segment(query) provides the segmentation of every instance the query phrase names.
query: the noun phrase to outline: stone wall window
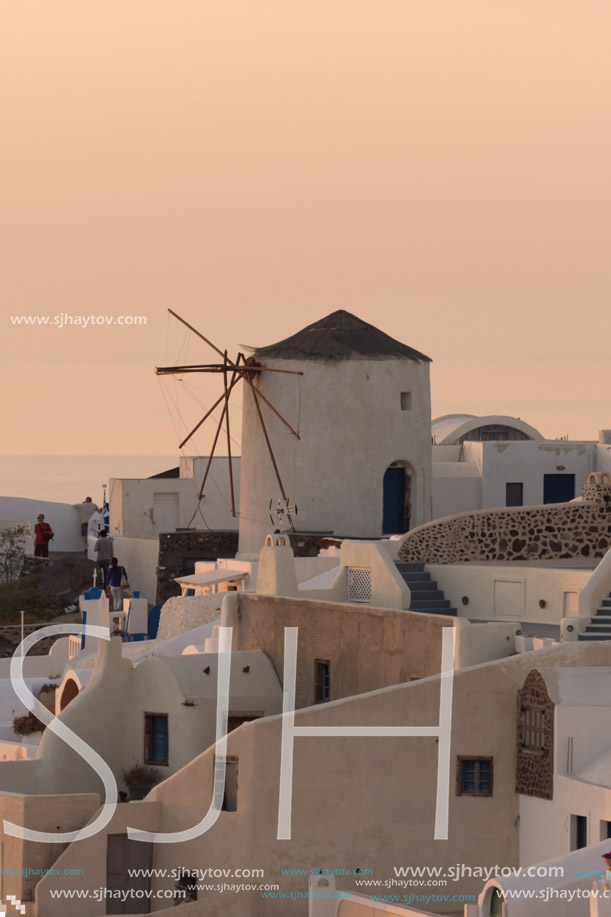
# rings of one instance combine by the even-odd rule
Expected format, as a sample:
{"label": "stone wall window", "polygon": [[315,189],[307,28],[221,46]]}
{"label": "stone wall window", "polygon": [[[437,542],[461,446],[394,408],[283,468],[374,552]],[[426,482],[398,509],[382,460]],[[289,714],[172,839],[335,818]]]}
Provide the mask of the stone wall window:
{"label": "stone wall window", "polygon": [[457,795],[484,796],[492,796],[493,786],[493,761],[492,757],[475,758],[459,756],[457,760]]}
{"label": "stone wall window", "polygon": [[411,410],[412,406],[412,393],[409,391],[401,392],[400,397],[401,411],[407,411]]}
{"label": "stone wall window", "polygon": [[517,721],[517,736],[516,791],[522,794],[548,800],[553,799],[553,736],[554,708],[544,680],[539,670],[533,669],[528,675],[522,688],[518,694]]}

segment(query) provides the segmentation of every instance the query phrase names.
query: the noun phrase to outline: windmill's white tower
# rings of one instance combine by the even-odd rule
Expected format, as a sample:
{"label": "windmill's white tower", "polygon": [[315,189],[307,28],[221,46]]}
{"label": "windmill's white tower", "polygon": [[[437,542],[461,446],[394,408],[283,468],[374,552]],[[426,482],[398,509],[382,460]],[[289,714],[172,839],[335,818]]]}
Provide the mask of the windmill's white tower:
{"label": "windmill's white tower", "polygon": [[[372,538],[403,532],[430,519],[432,462],[429,358],[394,339],[342,309],[276,344],[254,350],[253,357],[263,367],[303,372],[303,376],[261,371],[254,383],[300,435],[298,441],[263,402],[261,410],[287,498],[299,510],[292,520],[298,532],[326,532],[345,537]],[[281,494],[252,394],[245,385],[240,496],[240,553],[259,551],[267,534],[273,526],[270,520],[270,499],[274,508]]]}

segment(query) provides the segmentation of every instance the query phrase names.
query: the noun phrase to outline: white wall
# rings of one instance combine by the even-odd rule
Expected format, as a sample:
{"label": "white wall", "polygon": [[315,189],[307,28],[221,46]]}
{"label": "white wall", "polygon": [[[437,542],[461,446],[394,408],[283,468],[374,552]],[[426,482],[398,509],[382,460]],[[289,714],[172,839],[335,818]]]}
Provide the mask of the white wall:
{"label": "white wall", "polygon": [[[555,769],[557,773],[569,776],[576,775],[601,753],[605,753],[611,744],[611,695],[606,699],[609,706],[576,706],[560,705],[556,706],[554,739],[555,749]],[[572,740],[569,770],[566,768],[569,760],[567,748],[569,736]],[[607,684],[601,686],[604,693],[608,692]],[[606,780],[610,775],[604,774]],[[611,752],[608,757],[611,762]]]}
{"label": "white wall", "polygon": [[[432,579],[436,581],[460,616],[480,620],[509,620],[558,624],[562,618],[578,614],[577,598],[578,592],[591,575],[591,570],[521,566],[516,563],[502,565],[469,563],[465,564],[433,564],[426,567]],[[539,608],[540,599],[546,602],[546,608]],[[464,595],[470,600],[465,606],[462,601]]]}
{"label": "white wall", "polygon": [[[611,821],[611,790],[582,782],[576,779],[556,774],[554,778],[554,800],[545,800],[523,795],[519,797],[520,824],[519,837],[520,865],[529,865],[569,853],[571,849],[571,815],[587,816],[588,822],[588,845],[600,842],[600,820]],[[604,869],[603,861],[599,860],[593,868]]]}
{"label": "white wall", "polygon": [[[433,462],[433,519],[480,509],[482,504],[482,481],[479,467],[472,463],[455,461],[457,462]],[[456,447],[435,447],[452,449]]]}
{"label": "white wall", "polygon": [[[259,388],[294,428],[299,427],[299,442],[264,404],[262,411],[287,497],[299,509],[294,524],[299,531],[327,531],[348,537],[379,537],[382,533],[383,474],[392,462],[409,462],[412,467],[411,526],[417,525],[431,518],[431,454],[429,365],[408,360],[347,360],[337,363],[312,361],[266,360],[266,366],[304,372],[301,377],[275,373],[260,374]],[[281,496],[250,391],[244,391],[240,541],[240,552],[259,551],[270,528],[269,505]],[[401,410],[401,391],[412,391],[412,410]]]}
{"label": "white wall", "polygon": [[[345,541],[341,543],[339,564],[335,564],[317,575],[311,580],[300,585],[298,594],[300,598],[315,599],[325,601],[346,603],[350,601],[349,594],[347,569],[352,568],[360,568],[369,571],[371,586],[371,600],[362,605],[393,609],[407,609],[410,603],[410,592],[409,588],[398,572],[387,546],[387,542]],[[266,592],[273,594],[266,588],[258,587],[258,592]]]}
{"label": "white wall", "polygon": [[157,569],[159,554],[159,541],[155,539],[132,538],[113,536],[113,551],[120,565],[126,567],[131,590],[139,590],[141,597],[146,598],[152,604],[156,604],[157,584]]}
{"label": "white wall", "polygon": [[[596,455],[595,442],[548,441],[532,442],[521,441],[479,443],[474,445],[483,449],[482,508],[506,506],[506,482],[524,482],[523,499],[524,505],[539,505],[543,503],[544,475],[556,473],[575,474],[575,497],[581,496],[581,488],[587,481],[588,474],[595,469]],[[470,444],[466,444],[465,454],[469,454]],[[565,466],[562,470],[557,466]]]}
{"label": "white wall", "polygon": [[611,472],[611,445],[602,444],[596,443],[596,470],[600,472],[605,471]]}
{"label": "white wall", "polygon": [[455,665],[457,669],[485,663],[510,656],[515,653],[517,623],[494,622],[488,623],[472,623],[463,618],[455,618],[456,636]]}
{"label": "white wall", "polygon": [[558,473],[575,474],[575,497],[579,497],[589,473],[595,470],[611,470],[611,447],[588,441],[544,441],[466,442],[461,446],[433,446],[433,518],[440,518],[462,512],[481,509],[502,507],[506,505],[506,483],[523,483],[523,505],[542,505],[544,492],[544,475]]}
{"label": "white wall", "polygon": [[[37,516],[42,513],[53,529],[55,537],[49,544],[50,551],[82,551],[84,546],[80,530],[80,518],[76,509],[70,504],[24,498],[0,497],[0,519],[17,523],[21,522],[30,524],[33,530],[37,520]],[[33,553],[33,542],[30,553]]]}
{"label": "white wall", "polygon": [[[182,466],[183,474],[193,473],[195,477],[128,479],[111,478],[109,482],[110,534],[143,539],[157,538],[161,531],[175,530],[156,521],[154,509],[155,494],[176,495],[178,508],[177,527],[204,530],[208,527],[214,530],[238,530],[238,518],[231,515],[227,458],[214,458],[205,490],[205,495],[198,507],[198,494],[207,459],[197,458]],[[236,501],[236,512],[239,505],[240,459],[235,458],[232,463]]]}

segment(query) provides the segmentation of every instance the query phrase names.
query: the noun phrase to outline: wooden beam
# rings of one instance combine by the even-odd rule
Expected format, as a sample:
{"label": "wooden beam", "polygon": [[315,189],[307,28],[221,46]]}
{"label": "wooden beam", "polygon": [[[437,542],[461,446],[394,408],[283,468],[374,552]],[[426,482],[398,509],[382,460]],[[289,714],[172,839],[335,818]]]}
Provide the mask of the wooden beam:
{"label": "wooden beam", "polygon": [[[276,476],[283,499],[288,503],[288,500],[282,482],[276,461],[266,428],[259,403],[258,399],[259,391],[253,386],[252,386],[255,403],[262,430]],[[292,531],[295,531],[291,515],[287,513],[287,517]]]}
{"label": "wooden beam", "polygon": [[216,433],[210,453],[200,489],[198,495],[198,500],[202,500],[205,485],[208,475],[216,446],[220,433],[226,409],[226,405],[225,404],[218,425]]}
{"label": "wooden beam", "polygon": [[305,374],[301,371],[294,371],[283,369],[260,366],[252,366],[246,365],[245,368],[247,371],[259,373],[262,372],[268,372],[299,375],[301,376]]}
{"label": "wooden beam", "polygon": [[221,373],[225,370],[222,364],[204,364],[202,365],[168,366],[169,367],[155,367],[155,374],[159,375],[174,374],[180,374],[194,372],[206,372]]}
{"label": "wooden beam", "polygon": [[[181,449],[195,433],[224,399],[225,395],[222,394],[204,416],[179,445],[179,449]],[[233,378],[229,387],[229,393],[242,376],[237,378]]]}
{"label": "wooden beam", "polygon": [[[232,516],[236,517],[232,461],[230,430],[229,405],[229,390],[227,380],[227,351],[225,351],[224,380],[225,404],[226,424],[227,442],[230,486],[231,498]],[[236,374],[234,370],[234,379]]]}
{"label": "wooden beam", "polygon": [[200,338],[217,352],[222,359],[223,357],[223,352],[218,348],[202,334],[171,309],[168,309],[168,312],[172,315]]}
{"label": "wooden beam", "polygon": [[[161,367],[155,367],[154,371],[156,375],[175,374],[179,374],[193,372],[200,372],[223,373],[225,368],[224,364],[203,364],[201,365],[192,365]],[[303,375],[302,372],[262,367],[254,366],[245,366],[242,371],[243,373],[257,374],[264,372],[270,372]],[[228,361],[228,368],[233,368],[238,364]]]}

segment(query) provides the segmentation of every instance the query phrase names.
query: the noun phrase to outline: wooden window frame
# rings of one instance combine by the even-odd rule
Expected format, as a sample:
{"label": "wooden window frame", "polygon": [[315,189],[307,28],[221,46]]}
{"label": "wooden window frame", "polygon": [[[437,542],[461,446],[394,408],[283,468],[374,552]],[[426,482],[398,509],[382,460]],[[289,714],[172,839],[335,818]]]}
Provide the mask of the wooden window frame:
{"label": "wooden window frame", "polygon": [[[494,765],[492,756],[485,756],[466,755],[462,756],[457,756],[456,784],[456,796],[482,797],[492,797],[494,788]],[[482,762],[487,762],[490,766],[489,790],[485,791],[478,790],[470,791],[463,790],[462,785],[462,776],[463,764],[467,762],[475,762],[477,766]],[[476,769],[476,784],[479,784],[479,768]]]}
{"label": "wooden window frame", "polygon": [[530,755],[538,756],[543,755],[545,746],[545,710],[542,706],[534,704],[524,704],[520,710],[522,739],[521,746],[522,751]]}
{"label": "wooden window frame", "polygon": [[[169,766],[169,717],[167,713],[161,713],[146,711],[144,714],[144,747],[143,760],[145,765],[165,767],[163,766]],[[152,748],[151,742],[152,736],[152,730],[149,726],[153,717],[165,718],[168,726],[168,740],[166,760],[162,761],[153,760],[151,756]]]}

